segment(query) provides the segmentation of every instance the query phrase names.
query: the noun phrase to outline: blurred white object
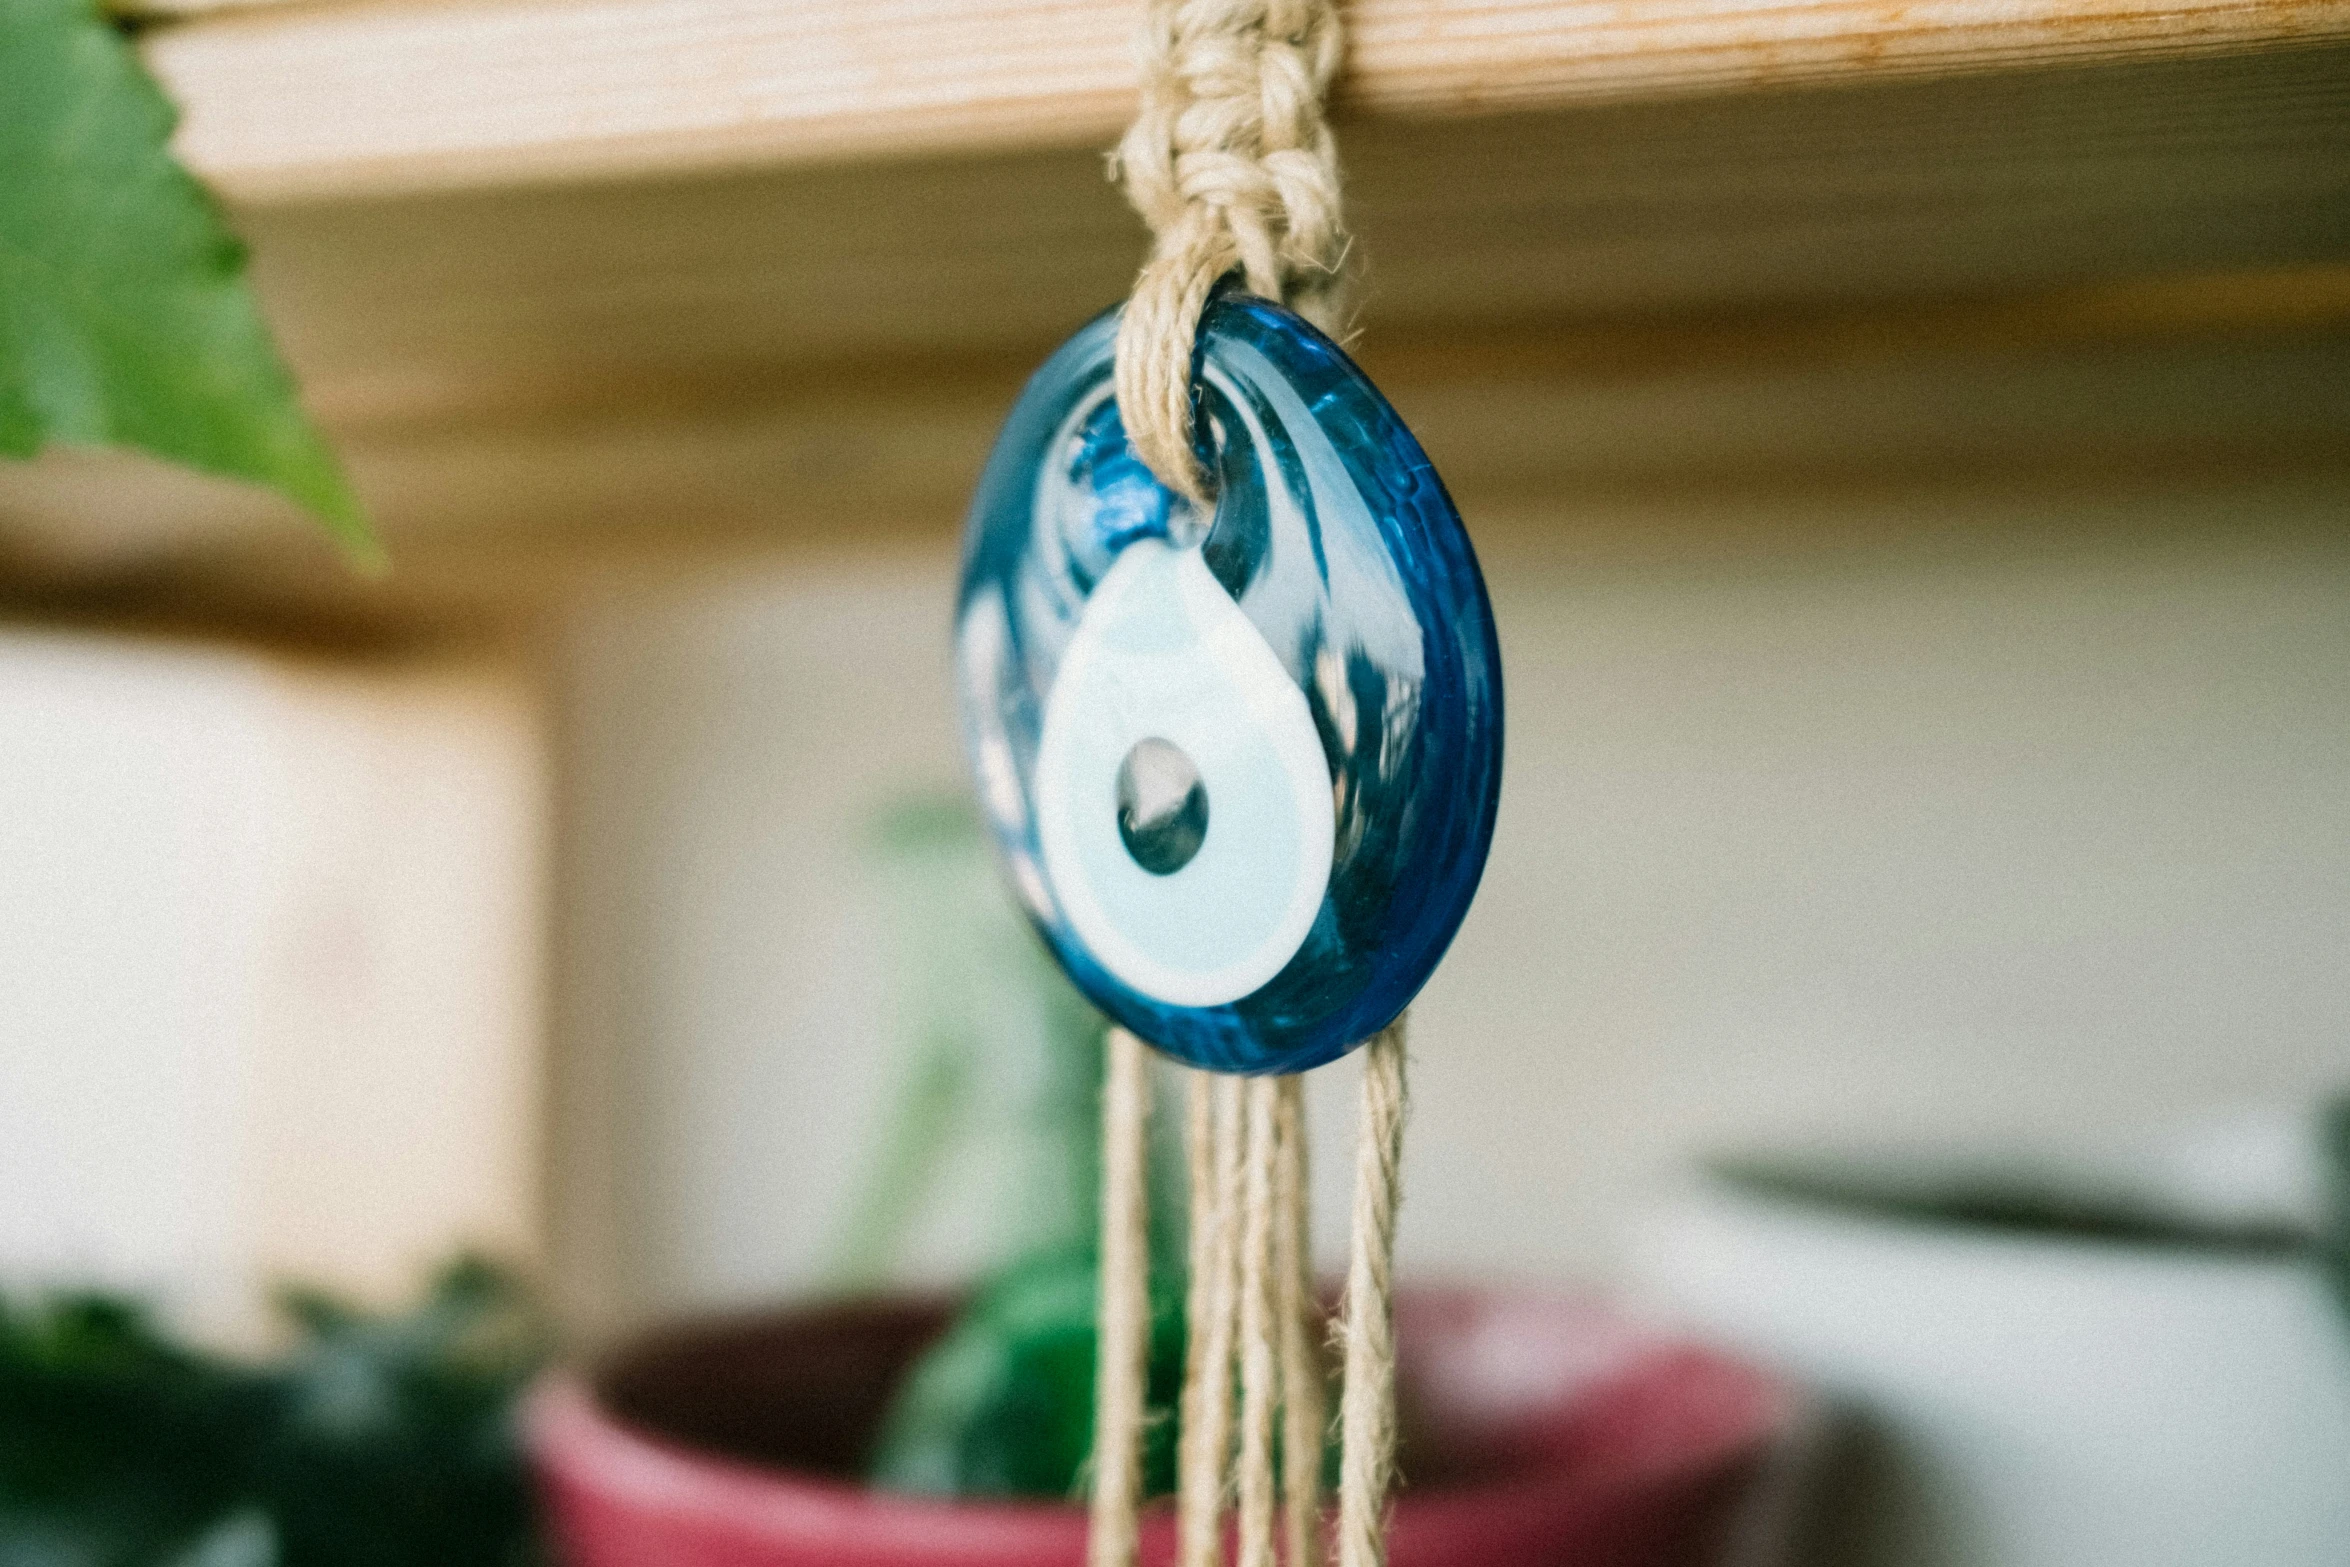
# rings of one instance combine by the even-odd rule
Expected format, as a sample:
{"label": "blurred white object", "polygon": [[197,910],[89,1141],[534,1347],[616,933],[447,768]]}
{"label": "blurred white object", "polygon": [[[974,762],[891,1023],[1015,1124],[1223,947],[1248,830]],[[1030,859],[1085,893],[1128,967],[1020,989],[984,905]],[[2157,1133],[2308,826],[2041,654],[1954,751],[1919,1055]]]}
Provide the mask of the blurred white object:
{"label": "blurred white object", "polygon": [[[1854,1429],[1825,1496],[1818,1567],[2227,1567],[2316,1567],[2350,1561],[2350,1320],[2307,1260],[2272,1248],[2086,1238],[2047,1231],[1908,1218],[1761,1192],[1716,1178],[1653,1214],[1635,1243],[1634,1274],[1652,1307],[1808,1376],[1853,1411]],[[2134,1158],[2100,1157],[2092,1204],[2125,1195],[2136,1213],[2262,1224],[2305,1203],[2310,1145],[2297,1117],[2246,1118],[2155,1145]],[[1831,1179],[1875,1180],[1887,1164],[1812,1165]],[[2048,1160],[2033,1171],[2041,1179],[2069,1161]]]}
{"label": "blurred white object", "polygon": [[407,661],[291,660],[214,645],[17,630],[0,633],[0,1284],[105,1283],[151,1294],[185,1326],[219,1339],[251,1341],[266,1329],[266,1287],[292,1277],[380,1296],[414,1288],[420,1270],[464,1242],[527,1255],[537,1241],[543,792],[540,734],[527,683],[494,666]]}
{"label": "blurred white object", "polygon": [[2298,1112],[2263,1110],[2210,1118],[2148,1143],[2129,1164],[2126,1178],[2153,1211],[2173,1213],[2186,1223],[2219,1228],[2278,1228],[2316,1235],[2325,1227],[2326,1179],[2316,1116]]}

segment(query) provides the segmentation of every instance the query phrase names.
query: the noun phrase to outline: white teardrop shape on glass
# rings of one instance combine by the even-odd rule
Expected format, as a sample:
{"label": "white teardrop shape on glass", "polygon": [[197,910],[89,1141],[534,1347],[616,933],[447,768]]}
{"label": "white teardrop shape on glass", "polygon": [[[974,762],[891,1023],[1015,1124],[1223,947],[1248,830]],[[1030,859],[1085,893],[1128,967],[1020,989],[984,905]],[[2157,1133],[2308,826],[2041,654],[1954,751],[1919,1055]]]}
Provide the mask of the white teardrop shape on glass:
{"label": "white teardrop shape on glass", "polygon": [[[1145,538],[1128,545],[1088,599],[1047,698],[1034,776],[1041,859],[1059,911],[1096,960],[1122,983],[1167,1005],[1209,1007],[1246,997],[1277,975],[1304,943],[1327,897],[1336,832],[1331,777],[1322,744],[1299,686],[1211,572],[1199,551]],[[1121,826],[1121,771],[1126,768],[1131,818],[1131,754],[1152,740],[1181,754],[1204,796],[1205,831],[1175,869],[1159,870],[1142,863]]]}

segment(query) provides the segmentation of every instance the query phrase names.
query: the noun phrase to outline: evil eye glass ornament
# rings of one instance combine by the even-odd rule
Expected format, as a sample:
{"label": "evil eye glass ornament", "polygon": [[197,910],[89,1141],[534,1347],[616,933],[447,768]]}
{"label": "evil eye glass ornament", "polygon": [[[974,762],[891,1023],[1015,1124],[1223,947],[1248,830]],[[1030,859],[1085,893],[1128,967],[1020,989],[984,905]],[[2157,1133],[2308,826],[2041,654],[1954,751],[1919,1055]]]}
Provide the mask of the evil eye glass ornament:
{"label": "evil eye glass ornament", "polygon": [[1086,325],[1037,372],[1014,407],[985,470],[970,514],[956,627],[958,697],[983,809],[1021,902],[1070,977],[1104,1012],[1172,1055],[1219,1071],[1295,1072],[1339,1056],[1392,1020],[1425,983],[1465,915],[1490,846],[1501,770],[1499,649],[1484,586],[1459,516],[1420,447],[1376,389],[1334,344],[1293,313],[1242,294],[1213,299],[1199,331],[1194,380],[1200,455],[1216,486],[1209,514],[1157,483],[1127,440],[1112,391],[1115,310]]}

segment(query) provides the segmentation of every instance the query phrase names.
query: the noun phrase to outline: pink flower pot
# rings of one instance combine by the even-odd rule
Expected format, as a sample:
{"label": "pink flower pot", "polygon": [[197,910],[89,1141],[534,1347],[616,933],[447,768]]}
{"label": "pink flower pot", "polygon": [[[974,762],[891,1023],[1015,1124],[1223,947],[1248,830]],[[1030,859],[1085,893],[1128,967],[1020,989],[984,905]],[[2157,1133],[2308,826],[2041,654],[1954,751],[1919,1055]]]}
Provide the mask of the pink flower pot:
{"label": "pink flower pot", "polygon": [[[947,1319],[940,1302],[855,1301],[683,1327],[627,1348],[590,1384],[559,1378],[540,1388],[527,1414],[532,1449],[566,1567],[1078,1567],[1084,1560],[1085,1517],[1077,1505],[936,1500],[877,1492],[858,1484],[859,1469],[900,1371]],[[1806,1421],[1804,1400],[1786,1383],[1700,1345],[1652,1336],[1599,1307],[1538,1296],[1465,1292],[1410,1292],[1398,1303],[1405,1441],[1391,1552],[1392,1567],[1667,1567],[1754,1559],[1781,1510],[1771,1492]],[[1162,1506],[1145,1520],[1143,1562],[1172,1561],[1173,1522]]]}

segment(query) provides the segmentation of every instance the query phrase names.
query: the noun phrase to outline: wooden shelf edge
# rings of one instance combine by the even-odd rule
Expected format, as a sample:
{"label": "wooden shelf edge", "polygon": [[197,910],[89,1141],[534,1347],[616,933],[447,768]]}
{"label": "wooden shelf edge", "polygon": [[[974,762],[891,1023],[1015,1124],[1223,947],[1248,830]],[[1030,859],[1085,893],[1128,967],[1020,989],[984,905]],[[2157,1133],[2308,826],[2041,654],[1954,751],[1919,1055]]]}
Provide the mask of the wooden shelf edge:
{"label": "wooden shelf edge", "polygon": [[[160,22],[145,33],[145,54],[183,110],[180,154],[231,201],[257,204],[633,176],[686,175],[792,163],[1107,145],[1132,110],[1137,0],[863,0],[848,5],[725,0],[362,0],[314,5],[229,5]],[[2350,0],[2023,0],[1890,4],[1875,0],[1763,5],[1726,0],[1626,0],[1606,6],[1539,0],[1353,0],[1341,107],[1353,116],[1474,114],[1817,83],[2259,49],[2350,38]]]}

